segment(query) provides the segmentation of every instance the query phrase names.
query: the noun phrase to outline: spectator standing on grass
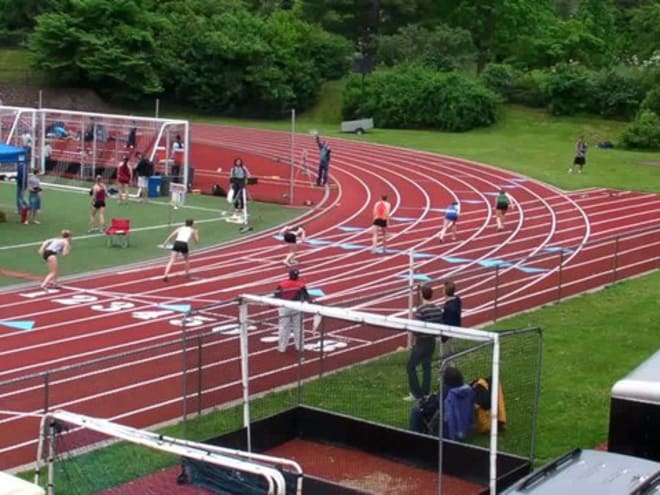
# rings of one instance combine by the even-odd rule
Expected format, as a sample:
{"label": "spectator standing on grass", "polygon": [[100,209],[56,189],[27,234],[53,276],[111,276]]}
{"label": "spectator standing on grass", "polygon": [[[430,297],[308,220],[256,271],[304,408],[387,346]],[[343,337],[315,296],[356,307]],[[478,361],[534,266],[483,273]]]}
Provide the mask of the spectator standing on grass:
{"label": "spectator standing on grass", "polygon": [[38,252],[47,264],[48,268],[48,273],[41,285],[41,288],[46,289],[50,285],[56,286],[59,268],[58,255],[67,256],[71,248],[72,233],[68,230],[62,230],[60,237],[48,239],[42,243],[38,250]]}
{"label": "spectator standing on grass", "polygon": [[249,173],[248,169],[245,166],[241,158],[236,158],[230,172],[230,184],[233,191],[233,202],[235,210],[243,210],[245,206],[245,190]]}
{"label": "spectator standing on grass", "polygon": [[154,169],[153,163],[144,155],[140,152],[136,152],[135,156],[137,160],[135,168],[135,173],[137,176],[137,185],[139,189],[140,201],[146,201],[148,194],[148,179],[153,175]]}
{"label": "spectator standing on grass", "polygon": [[95,183],[90,192],[91,199],[90,218],[90,226],[89,233],[100,232],[104,230],[105,221],[104,220],[105,209],[106,207],[107,191],[101,175],[96,175]]}
{"label": "spectator standing on grass", "polygon": [[[278,307],[279,318],[278,323],[278,350],[282,353],[286,352],[292,332],[294,337],[294,345],[297,351],[303,350],[302,319],[302,314],[298,311],[282,307]],[[299,269],[293,268],[289,270],[288,279],[279,283],[275,291],[275,297],[286,300],[310,302],[310,298],[305,283],[299,277]]]}
{"label": "spectator standing on grass", "polygon": [[27,182],[28,194],[29,212],[28,217],[24,223],[26,224],[30,222],[34,224],[40,224],[38,218],[41,208],[41,196],[42,190],[39,179],[37,175],[37,169],[33,169],[28,178]]}
{"label": "spectator standing on grass", "polygon": [[317,177],[317,186],[327,185],[328,176],[328,172],[330,163],[331,153],[331,149],[327,141],[322,141],[317,133],[315,137],[317,146],[319,150],[319,167]]}
{"label": "spectator standing on grass", "polygon": [[189,241],[194,240],[197,244],[199,240],[198,230],[194,227],[194,220],[187,219],[184,225],[177,228],[168,235],[162,245],[165,246],[174,238],[175,240],[172,246],[170,257],[165,269],[162,281],[167,282],[169,279],[169,273],[173,265],[178,253],[183,257],[185,265],[185,273],[186,277],[190,277],[189,268]]}
{"label": "spectator standing on grass", "polygon": [[[431,387],[431,377],[432,359],[436,344],[436,338],[434,335],[418,334],[413,334],[414,341],[406,367],[410,393],[404,400],[416,400],[429,395]],[[432,302],[433,294],[433,289],[429,286],[425,286],[421,288],[422,304],[416,309],[415,318],[421,321],[432,323],[443,323],[443,312],[442,308]],[[416,368],[421,365],[422,369],[422,384],[420,385]]]}
{"label": "spectator standing on grass", "polygon": [[123,159],[119,164],[117,170],[117,179],[119,186],[119,204],[127,203],[129,198],[129,187],[132,180],[133,175],[133,171],[129,163],[129,155],[124,155]]}
{"label": "spectator standing on grass", "polygon": [[588,146],[585,141],[584,136],[580,136],[576,143],[576,147],[575,154],[572,167],[568,169],[570,174],[577,170],[577,174],[581,174],[584,166],[586,165],[586,157]]}
{"label": "spectator standing on grass", "polygon": [[[448,280],[444,282],[444,290],[445,300],[443,305],[442,322],[443,324],[457,327],[462,327],[462,300],[456,293],[456,287],[453,281]],[[447,356],[453,353],[453,345],[448,337],[442,337],[442,341],[444,345],[443,351],[443,355]]]}

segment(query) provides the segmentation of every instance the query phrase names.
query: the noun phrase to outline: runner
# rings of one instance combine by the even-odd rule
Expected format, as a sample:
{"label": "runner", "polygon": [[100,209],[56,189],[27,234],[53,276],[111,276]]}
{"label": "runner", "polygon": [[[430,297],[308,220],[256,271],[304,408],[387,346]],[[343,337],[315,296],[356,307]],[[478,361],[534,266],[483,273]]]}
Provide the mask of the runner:
{"label": "runner", "polygon": [[171,239],[175,237],[175,241],[172,247],[170,257],[163,276],[163,281],[167,283],[170,270],[177,256],[177,252],[181,254],[185,263],[185,273],[188,278],[189,276],[189,242],[191,238],[197,243],[199,242],[199,236],[198,231],[194,226],[194,220],[190,219],[187,219],[184,225],[177,228],[169,234],[163,243],[163,246],[167,245]]}
{"label": "runner", "polygon": [[458,219],[460,212],[460,206],[458,202],[454,201],[447,208],[445,212],[444,220],[442,229],[439,235],[441,242],[444,242],[444,238],[447,232],[451,231],[453,240],[456,240],[456,223]]}
{"label": "runner", "polygon": [[573,173],[577,168],[577,173],[581,174],[584,166],[586,163],[586,155],[588,146],[584,140],[584,136],[580,136],[576,144],[576,149],[573,164],[571,168],[569,168],[569,173]]}
{"label": "runner", "polygon": [[387,195],[382,195],[380,200],[375,203],[373,210],[373,230],[372,249],[376,250],[378,246],[378,238],[380,233],[382,245],[382,251],[384,254],[387,250],[386,248],[388,219],[390,214],[391,204],[389,203]]}
{"label": "runner", "polygon": [[297,250],[297,240],[304,241],[306,236],[306,232],[302,226],[295,226],[291,227],[287,226],[282,229],[280,233],[283,237],[284,242],[288,245],[288,253],[284,260],[284,264],[291,266],[297,264],[296,256]]}
{"label": "runner", "polygon": [[104,216],[106,204],[107,191],[101,175],[97,175],[95,184],[90,191],[91,200],[90,219],[90,226],[89,233],[104,231]]}
{"label": "runner", "polygon": [[41,285],[41,289],[46,289],[49,285],[53,286],[57,286],[57,280],[59,267],[58,258],[59,253],[65,256],[69,254],[71,247],[72,234],[70,230],[61,230],[60,237],[48,239],[42,243],[38,250],[38,252],[47,264],[48,269],[48,273]]}
{"label": "runner", "polygon": [[510,206],[513,208],[513,198],[508,193],[503,190],[500,190],[497,196],[496,201],[496,214],[497,230],[500,231],[504,229],[504,217]]}

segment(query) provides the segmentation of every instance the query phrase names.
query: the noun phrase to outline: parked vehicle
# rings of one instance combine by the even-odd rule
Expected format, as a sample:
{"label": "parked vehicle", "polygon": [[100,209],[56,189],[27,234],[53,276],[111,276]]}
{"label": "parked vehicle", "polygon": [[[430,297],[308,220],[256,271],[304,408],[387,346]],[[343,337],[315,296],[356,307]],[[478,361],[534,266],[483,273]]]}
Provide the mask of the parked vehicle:
{"label": "parked vehicle", "polygon": [[343,121],[341,124],[341,132],[350,133],[355,133],[360,135],[368,130],[373,129],[374,125],[372,117],[366,119],[362,119],[347,121]]}

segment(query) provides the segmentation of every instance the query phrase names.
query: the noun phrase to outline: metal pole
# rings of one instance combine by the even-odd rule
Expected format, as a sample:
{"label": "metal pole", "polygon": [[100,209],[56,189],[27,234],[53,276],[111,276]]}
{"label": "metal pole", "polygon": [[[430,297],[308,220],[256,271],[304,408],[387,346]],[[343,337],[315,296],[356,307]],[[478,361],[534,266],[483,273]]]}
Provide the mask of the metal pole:
{"label": "metal pole", "polygon": [[240,347],[241,355],[241,368],[243,395],[243,422],[246,429],[247,441],[247,451],[252,452],[250,417],[249,388],[249,365],[248,360],[249,356],[248,337],[248,304],[245,300],[241,300],[239,308]]}
{"label": "metal pole", "polygon": [[493,321],[496,322],[497,321],[498,313],[498,307],[499,285],[499,265],[495,265],[495,283],[494,306],[493,310],[494,312],[493,317]]}
{"label": "metal pole", "polygon": [[617,236],[615,240],[615,250],[613,262],[613,283],[617,283],[618,258],[619,254],[620,244],[619,242],[620,236]]}
{"label": "metal pole", "polygon": [[49,410],[49,379],[50,375],[47,371],[44,376],[44,413],[47,413]]}
{"label": "metal pole", "polygon": [[159,118],[159,110],[160,102],[159,98],[156,98],[155,103],[155,118]]}
{"label": "metal pole", "polygon": [[[408,281],[408,319],[413,319],[414,293],[414,273],[415,275],[414,266],[414,251],[412,248],[409,252],[409,263],[408,270],[409,268]],[[413,334],[410,332],[408,332],[407,339],[407,348],[410,349],[413,344]]]}
{"label": "metal pole", "polygon": [[291,123],[290,146],[290,173],[289,196],[289,204],[293,205],[294,199],[294,178],[295,156],[295,122],[296,114],[295,108],[291,110]]}
{"label": "metal pole", "polygon": [[558,285],[557,302],[561,301],[562,293],[563,274],[564,252],[562,248],[560,251],[560,255],[558,275]]}
{"label": "metal pole", "polygon": [[197,402],[198,404],[197,411],[197,415],[200,416],[202,412],[202,392],[203,382],[202,377],[203,367],[202,362],[203,358],[202,341],[201,337],[198,337],[197,350],[198,363],[197,368],[198,379],[197,388],[197,392],[198,398]]}
{"label": "metal pole", "polygon": [[42,108],[43,96],[43,90],[40,89],[38,93],[38,108],[40,109]]}
{"label": "metal pole", "polygon": [[182,397],[183,401],[182,406],[182,420],[183,418],[182,431],[183,439],[187,439],[187,362],[187,356],[186,333],[186,326],[190,313],[191,312],[186,312],[183,317],[181,335],[182,357]]}
{"label": "metal pole", "polygon": [[534,411],[532,415],[532,427],[530,447],[530,460],[533,466],[536,450],[537,426],[540,400],[541,380],[542,359],[543,351],[543,335],[541,329],[537,327],[536,331],[538,335],[539,347],[537,357],[537,365],[535,381]]}

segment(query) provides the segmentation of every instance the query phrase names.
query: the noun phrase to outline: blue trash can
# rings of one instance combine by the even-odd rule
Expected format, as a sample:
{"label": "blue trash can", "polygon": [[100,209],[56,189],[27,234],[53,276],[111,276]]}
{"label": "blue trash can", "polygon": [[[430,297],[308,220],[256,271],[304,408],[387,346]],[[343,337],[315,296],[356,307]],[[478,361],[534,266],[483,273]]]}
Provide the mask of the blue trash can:
{"label": "blue trash can", "polygon": [[160,197],[161,180],[161,176],[151,176],[148,180],[148,198]]}

